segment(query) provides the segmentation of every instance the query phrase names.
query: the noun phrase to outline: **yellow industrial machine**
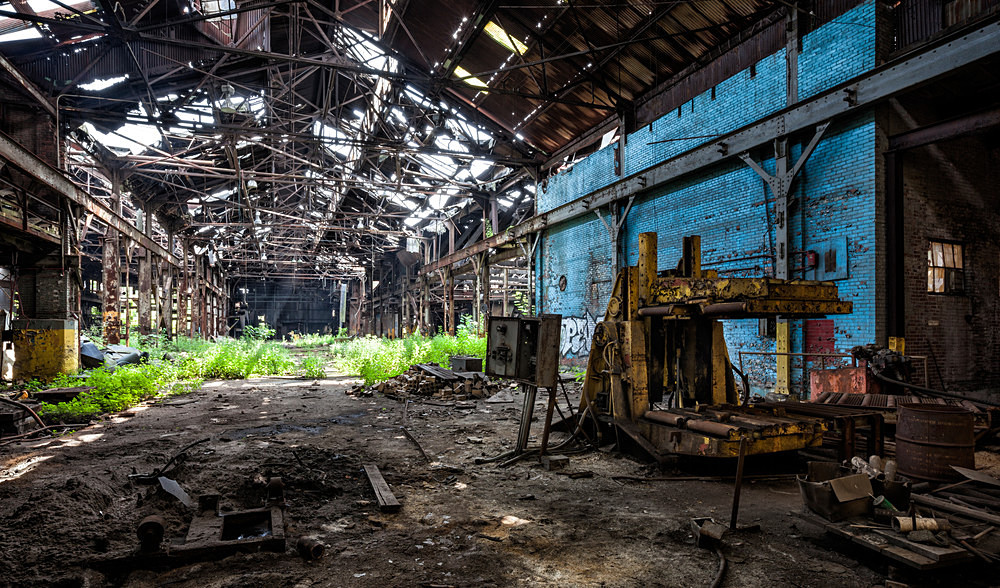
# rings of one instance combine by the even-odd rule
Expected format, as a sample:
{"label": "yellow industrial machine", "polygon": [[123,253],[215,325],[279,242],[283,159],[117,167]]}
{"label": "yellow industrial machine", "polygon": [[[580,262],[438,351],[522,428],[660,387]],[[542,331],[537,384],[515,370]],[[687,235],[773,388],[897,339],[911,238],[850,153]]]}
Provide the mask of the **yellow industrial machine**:
{"label": "yellow industrial machine", "polygon": [[799,318],[851,313],[852,303],[839,300],[836,285],[826,282],[756,278],[720,278],[715,271],[701,269],[700,236],[684,237],[682,260],[676,269],[657,273],[657,234],[640,234],[638,265],[622,269],[617,276],[604,320],[596,325],[581,400],[581,415],[591,414],[600,422],[610,424],[656,458],[670,453],[724,457],[737,456],[742,438],[748,454],[768,453],[819,445],[827,425],[822,418],[790,414],[778,404],[741,406],[720,320],[774,317]]}

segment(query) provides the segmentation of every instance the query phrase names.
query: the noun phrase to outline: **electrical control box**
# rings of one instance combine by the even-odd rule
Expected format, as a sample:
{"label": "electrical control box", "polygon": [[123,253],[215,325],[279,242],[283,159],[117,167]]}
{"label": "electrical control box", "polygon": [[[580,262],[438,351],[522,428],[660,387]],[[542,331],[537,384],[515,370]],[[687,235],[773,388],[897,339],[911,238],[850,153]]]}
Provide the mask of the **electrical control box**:
{"label": "electrical control box", "polygon": [[553,387],[557,384],[560,341],[561,315],[548,314],[537,317],[490,317],[488,322],[486,368],[487,375],[494,377],[513,379],[543,387]]}

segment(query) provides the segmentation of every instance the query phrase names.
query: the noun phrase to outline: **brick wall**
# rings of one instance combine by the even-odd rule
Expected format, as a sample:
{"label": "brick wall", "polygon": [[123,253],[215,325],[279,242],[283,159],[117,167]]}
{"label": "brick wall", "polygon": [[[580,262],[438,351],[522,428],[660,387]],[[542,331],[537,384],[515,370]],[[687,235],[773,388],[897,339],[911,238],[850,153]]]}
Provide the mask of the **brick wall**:
{"label": "brick wall", "polygon": [[[846,239],[849,265],[846,278],[839,283],[842,297],[855,302],[855,314],[834,319],[831,345],[839,351],[875,340],[876,123],[874,114],[867,111],[831,127],[801,171],[792,196],[801,204],[792,209],[789,226],[792,250],[808,250],[834,239]],[[622,232],[622,251],[628,264],[635,264],[637,235],[650,230],[659,233],[659,269],[674,267],[680,256],[682,235],[701,234],[704,266],[737,276],[773,275],[774,202],[762,179],[740,161],[733,159],[640,197],[632,208]],[[627,136],[624,158],[624,175],[634,174],[709,141],[711,137],[741,128],[784,107],[788,79],[784,48]],[[607,232],[596,215],[546,230],[539,253],[538,300],[545,312],[561,312],[564,316],[602,316],[611,287],[611,249]],[[869,0],[805,36],[799,62],[800,96],[814,95],[875,66],[875,4]],[[616,182],[614,146],[609,146],[548,180],[537,197],[540,213]],[[758,336],[758,321],[727,321],[726,333],[734,363],[737,350],[774,350],[774,340]],[[752,359],[750,368],[761,387],[774,386],[774,360]],[[793,328],[793,350],[801,351],[804,343],[801,320]],[[754,154],[765,170],[774,171],[774,160],[763,153]],[[567,275],[567,290],[558,291],[558,278]],[[793,159],[801,153],[800,143],[791,146]],[[590,267],[604,262],[602,272]]]}
{"label": "brick wall", "polygon": [[[539,312],[562,314],[561,352],[567,363],[578,363],[589,354],[591,340],[596,322],[603,318],[613,285],[612,279],[613,252],[609,233],[602,222],[595,214],[563,224],[556,230],[545,233],[536,256],[536,263]],[[561,279],[565,275],[565,289],[560,289]]]}
{"label": "brick wall", "polygon": [[0,130],[10,136],[23,146],[51,165],[55,165],[56,159],[55,125],[52,117],[38,105],[37,107],[35,100],[20,90],[17,83],[4,74],[0,78]]}
{"label": "brick wall", "polygon": [[874,2],[868,1],[841,15],[806,35],[802,38],[802,49],[799,59],[799,100],[805,99],[842,83],[875,67],[876,63],[876,6]]}
{"label": "brick wall", "polygon": [[[929,356],[930,387],[951,390],[977,391],[979,396],[996,401],[1000,395],[1000,212],[997,207],[996,187],[1000,181],[1000,151],[994,142],[992,148],[974,137],[908,151],[905,155],[904,184],[906,325],[905,329],[907,353]],[[959,241],[964,245],[965,292],[956,296],[927,293],[927,250],[929,240]]]}
{"label": "brick wall", "polygon": [[56,253],[37,261],[31,269],[19,269],[16,285],[18,299],[20,303],[20,311],[17,318],[24,319],[62,319],[75,318],[77,314],[77,306],[78,292],[72,269],[75,258],[69,257],[65,260],[69,266],[65,272],[61,267],[62,260]]}

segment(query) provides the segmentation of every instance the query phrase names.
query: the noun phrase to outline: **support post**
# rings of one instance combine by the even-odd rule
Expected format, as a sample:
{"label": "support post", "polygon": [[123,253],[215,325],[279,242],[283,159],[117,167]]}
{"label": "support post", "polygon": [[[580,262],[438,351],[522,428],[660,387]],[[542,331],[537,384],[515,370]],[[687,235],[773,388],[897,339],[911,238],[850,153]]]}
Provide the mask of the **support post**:
{"label": "support post", "polygon": [[885,203],[886,233],[886,252],[885,273],[886,293],[885,297],[888,344],[890,348],[898,349],[905,336],[905,295],[904,248],[904,203],[903,176],[904,154],[899,151],[890,151],[885,153],[886,192]]}
{"label": "support post", "polygon": [[151,310],[152,270],[152,260],[149,250],[145,249],[139,259],[138,296],[138,313],[139,331],[141,335],[148,335],[152,332]]}
{"label": "support post", "polygon": [[447,304],[447,313],[450,327],[448,331],[450,335],[454,336],[456,332],[456,327],[455,298],[454,294],[455,286],[455,276],[450,266],[446,271],[447,279],[445,297]]}
{"label": "support post", "polygon": [[[775,158],[775,174],[771,185],[775,196],[775,230],[776,256],[775,277],[782,279],[789,279],[789,248],[788,208],[790,183],[787,178],[788,170],[788,141],[785,137],[774,140]],[[790,391],[791,363],[788,353],[790,349],[790,324],[787,318],[778,318],[776,324],[776,393],[788,395]]]}
{"label": "support post", "polygon": [[481,309],[482,316],[481,320],[484,325],[487,321],[490,313],[491,281],[489,258],[488,252],[485,252],[482,257],[479,279],[481,285],[480,290],[482,294]]}
{"label": "support post", "polygon": [[179,280],[180,282],[177,292],[177,335],[183,334],[188,336],[192,335],[188,320],[189,316],[188,307],[190,296],[189,297],[190,290],[188,264],[188,254],[189,244],[187,239],[181,238],[181,259]]}
{"label": "support post", "polygon": [[656,278],[657,272],[657,234],[654,232],[642,233],[638,236],[638,265],[639,277],[638,290],[639,306],[645,306],[649,300],[651,285]]}
{"label": "support post", "polygon": [[[120,291],[120,279],[121,275],[120,260],[120,238],[118,233],[112,226],[107,226],[103,242],[102,252],[103,260],[103,284],[104,290],[102,314],[104,339],[106,344],[119,344],[121,340]],[[113,212],[120,215],[121,211],[120,179],[117,173],[112,173],[112,205]]]}

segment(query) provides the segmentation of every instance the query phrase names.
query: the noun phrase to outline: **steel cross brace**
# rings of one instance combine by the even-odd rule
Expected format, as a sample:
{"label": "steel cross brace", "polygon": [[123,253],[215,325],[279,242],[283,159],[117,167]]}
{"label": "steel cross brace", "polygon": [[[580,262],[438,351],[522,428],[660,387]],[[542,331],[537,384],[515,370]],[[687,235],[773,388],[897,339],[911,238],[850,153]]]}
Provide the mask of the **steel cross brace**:
{"label": "steel cross brace", "polygon": [[[821,139],[830,124],[830,120],[816,126],[813,136],[792,168],[788,169],[789,154],[787,137],[781,137],[774,140],[775,162],[775,174],[769,174],[746,152],[739,153],[738,157],[756,172],[768,185],[775,198],[775,220],[776,246],[775,277],[782,279],[789,279],[789,258],[790,254],[788,220],[788,209],[793,181]],[[790,362],[787,354],[790,350],[790,324],[788,320],[779,318],[776,325],[776,347],[777,357],[776,376],[777,392],[785,394],[789,393],[790,371]]]}

